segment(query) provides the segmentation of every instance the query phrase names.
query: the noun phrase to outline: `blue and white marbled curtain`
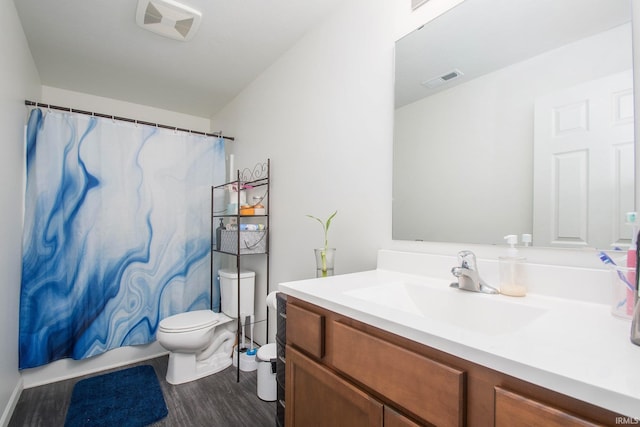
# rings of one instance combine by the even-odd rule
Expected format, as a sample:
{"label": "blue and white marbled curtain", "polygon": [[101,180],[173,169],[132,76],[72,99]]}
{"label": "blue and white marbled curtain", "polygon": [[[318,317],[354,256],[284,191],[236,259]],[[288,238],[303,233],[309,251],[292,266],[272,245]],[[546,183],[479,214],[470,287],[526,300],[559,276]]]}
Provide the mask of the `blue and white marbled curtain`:
{"label": "blue and white marbled curtain", "polygon": [[[224,148],[222,140],[72,113],[47,112],[33,109],[28,122],[26,159],[27,177],[23,245],[23,257],[19,335],[20,368],[30,368],[68,357],[82,359],[119,347],[153,342],[160,319],[173,314],[210,307],[210,186],[224,181]],[[219,311],[219,288],[213,291],[214,311]]]}

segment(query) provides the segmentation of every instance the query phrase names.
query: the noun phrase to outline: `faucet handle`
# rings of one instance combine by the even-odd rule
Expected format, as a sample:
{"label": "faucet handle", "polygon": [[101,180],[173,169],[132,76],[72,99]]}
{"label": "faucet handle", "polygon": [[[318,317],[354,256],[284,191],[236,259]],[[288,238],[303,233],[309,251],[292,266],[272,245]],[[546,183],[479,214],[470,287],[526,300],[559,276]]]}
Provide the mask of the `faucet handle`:
{"label": "faucet handle", "polygon": [[475,254],[471,251],[467,250],[464,250],[459,252],[457,256],[460,267],[465,268],[471,270],[477,271],[477,265],[476,258]]}
{"label": "faucet handle", "polygon": [[463,250],[458,253],[458,258],[459,266],[453,267],[451,273],[458,278],[458,282],[452,284],[449,286],[467,291],[480,292],[490,294],[499,294],[499,290],[489,285],[480,277],[477,266],[476,257],[474,253],[468,250]]}

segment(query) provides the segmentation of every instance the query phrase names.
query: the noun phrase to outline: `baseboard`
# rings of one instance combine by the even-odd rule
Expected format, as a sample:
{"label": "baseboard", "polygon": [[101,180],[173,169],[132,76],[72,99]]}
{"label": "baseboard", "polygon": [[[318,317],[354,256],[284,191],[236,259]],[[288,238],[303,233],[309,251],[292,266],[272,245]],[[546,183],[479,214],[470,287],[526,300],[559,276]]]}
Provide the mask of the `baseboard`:
{"label": "baseboard", "polygon": [[39,367],[27,369],[21,371],[24,382],[23,387],[26,389],[42,385],[95,373],[106,370],[115,368],[161,356],[168,353],[165,349],[160,346],[156,341],[154,343],[146,345],[123,347],[109,351],[100,355],[81,360],[64,359]]}
{"label": "baseboard", "polygon": [[23,380],[21,376],[15,387],[5,408],[0,419],[0,426],[4,427],[8,426],[12,415],[18,402],[23,389]]}

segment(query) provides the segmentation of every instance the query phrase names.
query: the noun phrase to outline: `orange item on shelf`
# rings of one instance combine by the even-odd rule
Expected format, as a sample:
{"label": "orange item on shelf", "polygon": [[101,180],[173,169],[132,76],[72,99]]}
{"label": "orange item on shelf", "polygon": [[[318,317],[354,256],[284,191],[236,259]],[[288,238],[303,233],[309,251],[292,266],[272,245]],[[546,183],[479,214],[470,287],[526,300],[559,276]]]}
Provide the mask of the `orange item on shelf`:
{"label": "orange item on shelf", "polygon": [[240,207],[240,215],[254,215],[254,207],[253,207],[249,205],[244,205]]}

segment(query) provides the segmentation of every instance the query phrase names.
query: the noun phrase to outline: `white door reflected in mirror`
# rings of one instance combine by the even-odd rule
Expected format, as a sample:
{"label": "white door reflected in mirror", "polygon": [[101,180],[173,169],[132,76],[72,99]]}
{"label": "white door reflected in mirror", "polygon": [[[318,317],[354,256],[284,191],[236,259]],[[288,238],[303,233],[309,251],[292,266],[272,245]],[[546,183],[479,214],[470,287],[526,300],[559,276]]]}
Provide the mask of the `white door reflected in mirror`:
{"label": "white door reflected in mirror", "polygon": [[562,246],[584,247],[593,246],[603,249],[609,249],[628,242],[632,230],[624,224],[625,213],[634,210],[634,138],[633,115],[633,75],[629,70],[537,98],[535,106],[534,153],[534,239],[537,245],[549,247]]}

